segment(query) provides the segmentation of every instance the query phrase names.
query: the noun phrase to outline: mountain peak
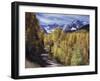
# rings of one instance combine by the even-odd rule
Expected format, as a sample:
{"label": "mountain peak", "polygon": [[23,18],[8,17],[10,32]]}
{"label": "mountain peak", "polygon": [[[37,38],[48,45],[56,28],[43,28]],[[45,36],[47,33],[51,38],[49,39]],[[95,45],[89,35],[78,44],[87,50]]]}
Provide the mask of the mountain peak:
{"label": "mountain peak", "polygon": [[87,23],[83,21],[77,20],[73,20],[71,23],[67,24],[57,24],[57,23],[45,25],[41,25],[43,29],[44,28],[45,29],[47,33],[51,33],[53,31],[57,28],[59,27],[60,28],[64,31],[66,32],[69,31],[75,31],[81,28],[86,25],[87,25]]}

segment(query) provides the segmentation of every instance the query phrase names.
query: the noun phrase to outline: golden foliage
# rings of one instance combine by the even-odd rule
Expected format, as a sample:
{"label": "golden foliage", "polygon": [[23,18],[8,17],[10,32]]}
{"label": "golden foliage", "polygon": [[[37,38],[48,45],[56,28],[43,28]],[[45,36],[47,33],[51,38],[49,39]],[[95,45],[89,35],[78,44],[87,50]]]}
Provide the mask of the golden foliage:
{"label": "golden foliage", "polygon": [[80,65],[89,64],[89,54],[88,56],[89,52],[88,53],[89,49],[89,32],[88,32],[85,30],[81,30],[74,32],[66,32],[68,33],[63,32],[59,29],[56,29],[55,31],[49,34],[45,34],[44,38],[44,42],[45,46],[48,45],[50,45],[50,42],[54,43],[52,44],[54,45],[50,46],[51,50],[50,52],[54,58],[56,58],[62,63],[65,65]]}

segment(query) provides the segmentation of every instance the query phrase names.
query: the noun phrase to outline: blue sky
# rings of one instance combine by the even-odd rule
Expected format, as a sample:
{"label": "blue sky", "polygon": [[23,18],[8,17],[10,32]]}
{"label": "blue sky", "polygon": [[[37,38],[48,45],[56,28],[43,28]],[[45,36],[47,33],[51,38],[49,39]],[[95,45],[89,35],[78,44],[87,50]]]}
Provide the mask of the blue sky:
{"label": "blue sky", "polygon": [[36,16],[39,21],[40,25],[46,25],[51,24],[55,24],[55,23],[59,25],[60,23],[60,25],[63,24],[70,24],[72,21],[77,20],[83,21],[89,24],[89,16],[87,15],[74,15],[70,14],[72,15],[68,14],[56,14],[42,13],[36,13]]}

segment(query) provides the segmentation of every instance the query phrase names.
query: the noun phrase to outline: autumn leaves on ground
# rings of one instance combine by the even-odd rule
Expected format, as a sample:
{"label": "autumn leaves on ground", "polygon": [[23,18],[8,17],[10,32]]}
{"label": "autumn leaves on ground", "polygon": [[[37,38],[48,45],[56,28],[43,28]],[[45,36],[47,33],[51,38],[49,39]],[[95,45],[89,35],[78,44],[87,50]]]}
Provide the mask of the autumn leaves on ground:
{"label": "autumn leaves on ground", "polygon": [[[36,18],[35,14],[27,12],[26,13],[25,15],[26,29],[25,35],[26,39],[26,60],[30,61],[31,63],[35,63],[39,65],[38,67],[41,66],[47,67],[45,66],[48,65],[48,61],[47,63],[46,60],[42,59],[41,53],[42,54],[48,54],[49,57],[48,58],[52,60],[53,59],[54,59],[60,64],[64,66],[73,66],[84,65],[88,65],[89,63],[89,31],[85,30],[86,29],[82,29],[72,32],[67,32],[61,31],[63,30],[59,28],[59,27],[55,29],[52,33],[47,34],[44,30],[40,28],[38,20]],[[27,63],[25,66],[27,67]]]}

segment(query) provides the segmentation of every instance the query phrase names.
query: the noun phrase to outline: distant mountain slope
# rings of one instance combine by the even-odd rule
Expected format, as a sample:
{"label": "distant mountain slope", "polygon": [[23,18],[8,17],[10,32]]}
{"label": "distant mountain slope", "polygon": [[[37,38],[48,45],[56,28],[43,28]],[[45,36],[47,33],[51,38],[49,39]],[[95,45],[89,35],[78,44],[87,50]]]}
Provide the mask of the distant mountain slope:
{"label": "distant mountain slope", "polygon": [[89,20],[89,15],[79,15],[75,14],[77,15],[73,14],[61,14],[47,13],[36,13],[36,18],[38,19],[39,23],[39,24],[41,27],[42,28],[47,32],[45,33],[50,33],[54,31],[56,29],[54,28],[58,28],[57,27],[62,29],[62,30],[67,32],[68,31],[74,31],[80,28],[80,27],[84,27],[82,26],[89,24],[90,18]]}
{"label": "distant mountain slope", "polygon": [[83,26],[79,29],[84,29],[88,31],[89,31],[89,24]]}
{"label": "distant mountain slope", "polygon": [[55,24],[41,25],[41,26],[45,31],[46,33],[50,33],[56,29],[57,28],[59,28],[66,32],[72,32],[80,29],[84,29],[89,30],[89,24],[86,22],[78,20],[74,20],[74,21],[68,24],[56,24],[55,22]]}

